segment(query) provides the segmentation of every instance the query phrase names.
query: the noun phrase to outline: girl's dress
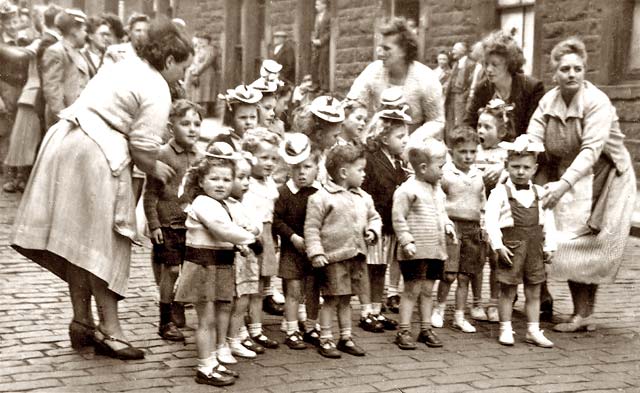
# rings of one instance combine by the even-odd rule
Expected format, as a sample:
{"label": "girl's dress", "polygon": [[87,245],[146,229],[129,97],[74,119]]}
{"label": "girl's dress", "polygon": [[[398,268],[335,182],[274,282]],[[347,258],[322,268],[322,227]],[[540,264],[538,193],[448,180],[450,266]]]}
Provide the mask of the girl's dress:
{"label": "girl's dress", "polygon": [[259,218],[262,223],[262,234],[260,237],[263,247],[263,254],[259,256],[260,266],[260,276],[265,277],[276,276],[278,272],[278,260],[276,255],[275,244],[272,233],[272,225],[275,202],[279,195],[277,185],[274,180],[270,177],[263,179],[257,179],[251,176],[250,181],[249,188],[243,199],[243,205],[249,206],[253,211],[257,212]]}
{"label": "girl's dress", "polygon": [[[236,251],[235,262],[235,296],[239,297],[244,295],[257,294],[259,293],[260,268],[258,258],[252,251],[245,255]],[[256,213],[251,211],[250,207],[241,202],[234,202],[240,204],[240,209],[231,209],[234,222],[239,223],[245,223],[251,226],[260,227],[262,223],[256,219]]]}
{"label": "girl's dress", "polygon": [[604,93],[589,82],[584,83],[567,108],[557,87],[544,96],[532,118],[527,132],[533,139],[544,143],[547,159],[542,170],[550,182],[562,178],[573,186],[565,193],[554,209],[556,224],[560,237],[552,268],[552,277],[590,284],[610,283],[614,281],[621,263],[625,245],[628,237],[636,192],[636,180],[630,156],[623,143],[624,136],[620,130],[615,108]]}
{"label": "girl's dress", "polygon": [[154,158],[162,141],[157,130],[163,130],[168,118],[171,102],[168,86],[161,74],[140,58],[134,57],[101,70],[88,84],[76,102],[61,114],[62,119],[51,128],[45,136],[16,216],[11,243],[16,250],[65,280],[68,264],[79,267],[105,281],[109,289],[123,297],[128,284],[132,240],[136,237],[135,203],[132,187],[130,150]]}

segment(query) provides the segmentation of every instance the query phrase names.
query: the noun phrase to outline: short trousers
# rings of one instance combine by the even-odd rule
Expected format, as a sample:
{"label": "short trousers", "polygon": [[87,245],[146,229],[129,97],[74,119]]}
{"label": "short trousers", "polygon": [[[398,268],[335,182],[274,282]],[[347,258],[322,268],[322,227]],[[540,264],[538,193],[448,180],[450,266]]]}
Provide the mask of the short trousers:
{"label": "short trousers", "polygon": [[162,227],[163,244],[153,244],[152,261],[154,263],[172,266],[180,265],[184,261],[186,246],[185,247],[186,237],[186,229],[176,229],[168,227]]}
{"label": "short trousers", "polygon": [[485,243],[482,239],[482,231],[479,222],[458,220],[453,220],[456,231],[457,243],[454,244],[447,240],[447,248],[448,258],[445,264],[444,269],[445,273],[461,273],[474,276],[482,272],[485,260]]}
{"label": "short trousers", "polygon": [[443,275],[444,261],[437,259],[416,259],[414,260],[403,260],[399,261],[400,268],[404,281],[421,280],[441,280]]}
{"label": "short trousers", "polygon": [[513,266],[510,266],[500,258],[497,265],[497,281],[507,285],[517,285],[522,283],[531,285],[540,284],[547,280],[544,266],[543,237],[542,231],[540,227],[532,227],[528,229],[524,228],[503,228],[503,244],[514,254],[511,258]]}
{"label": "short trousers", "polygon": [[370,293],[367,264],[365,255],[360,255],[344,261],[330,263],[326,266],[318,269],[318,278],[321,292],[323,296],[332,296],[355,295],[366,294]]}

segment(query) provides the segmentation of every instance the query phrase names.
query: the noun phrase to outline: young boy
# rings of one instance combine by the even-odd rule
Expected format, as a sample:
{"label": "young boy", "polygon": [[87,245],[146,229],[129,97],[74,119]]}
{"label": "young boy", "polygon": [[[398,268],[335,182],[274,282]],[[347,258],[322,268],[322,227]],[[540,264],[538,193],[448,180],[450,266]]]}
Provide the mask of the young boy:
{"label": "young boy", "polygon": [[[279,188],[279,196],[274,207],[273,229],[274,233],[280,236],[281,242],[279,270],[279,275],[283,280],[285,292],[285,305],[284,310],[286,333],[287,337],[285,343],[290,349],[303,349],[307,347],[298,326],[298,315],[299,307],[306,298],[310,305],[308,312],[309,317],[305,322],[305,333],[312,334],[315,329],[319,308],[319,295],[317,287],[313,281],[313,269],[305,251],[304,227],[307,204],[308,199],[321,187],[316,180],[318,169],[319,151],[312,152],[308,137],[300,133],[286,133],[284,142],[279,150],[280,155],[288,166],[291,177],[286,183]],[[310,293],[305,297],[305,283],[309,284]],[[310,332],[306,331],[306,326],[311,326]]]}
{"label": "young boy", "polygon": [[160,314],[159,335],[169,341],[184,341],[184,337],[178,326],[178,321],[172,320],[172,309],[183,309],[181,305],[173,303],[173,290],[185,253],[186,230],[185,223],[186,217],[178,197],[178,189],[187,170],[201,155],[197,148],[196,143],[200,137],[201,115],[201,108],[188,100],[179,99],[172,106],[170,117],[169,128],[173,136],[159,151],[158,160],[170,166],[176,173],[166,185],[151,176],[147,178],[143,202],[153,245],[153,263],[161,265],[159,285],[160,299]]}
{"label": "young boy", "polygon": [[[366,258],[367,246],[375,243],[380,237],[382,224],[380,216],[376,211],[371,196],[360,188],[364,179],[366,161],[363,150],[355,146],[336,145],[327,153],[326,168],[330,177],[324,187],[309,198],[304,229],[306,250],[314,268],[319,269],[318,275],[324,303],[320,312],[320,320],[321,332],[319,354],[329,358],[340,358],[340,351],[356,356],[364,356],[365,352],[355,344],[351,336],[351,314],[350,299],[352,295],[369,291]],[[340,329],[340,339],[337,346],[333,342],[331,323],[337,307],[338,322]]]}
{"label": "young boy", "polygon": [[398,347],[405,350],[415,349],[416,345],[411,335],[410,326],[413,309],[419,298],[420,304],[420,334],[417,339],[430,347],[441,347],[443,344],[431,328],[430,320],[432,308],[431,295],[435,281],[441,279],[444,262],[447,257],[445,234],[456,242],[454,226],[447,216],[445,208],[445,196],[439,184],[447,150],[443,143],[432,138],[427,138],[420,143],[408,147],[408,159],[416,174],[400,186],[394,194],[392,213],[392,221],[399,245],[398,259],[405,285],[405,289],[401,299],[399,329],[396,339]]}
{"label": "young boy", "polygon": [[446,204],[446,210],[449,218],[453,221],[459,242],[448,247],[448,258],[445,264],[445,274],[438,286],[438,305],[434,308],[431,320],[433,327],[442,327],[447,297],[451,285],[457,276],[458,283],[455,296],[455,309],[453,327],[466,333],[473,333],[477,330],[464,317],[470,281],[481,272],[484,262],[484,243],[482,239],[481,219],[486,201],[484,184],[482,174],[474,164],[479,143],[479,139],[475,130],[467,126],[458,126],[452,130],[450,137],[451,145],[450,153],[452,158],[443,168],[442,188],[447,197]]}
{"label": "young boy", "polygon": [[538,143],[530,142],[527,135],[522,135],[513,143],[501,143],[508,152],[507,169],[510,178],[503,184],[498,184],[491,193],[487,202],[485,219],[487,232],[492,249],[496,251],[500,259],[497,269],[497,279],[500,284],[499,308],[500,324],[499,344],[511,346],[514,342],[511,320],[513,304],[518,284],[524,283],[525,299],[525,310],[528,322],[527,327],[526,342],[550,349],[554,344],[545,337],[539,327],[540,295],[541,284],[545,281],[545,262],[549,263],[556,248],[555,240],[556,232],[552,210],[543,210],[540,198],[544,191],[542,187],[532,184],[531,180],[537,169],[537,153],[544,151],[544,147]]}

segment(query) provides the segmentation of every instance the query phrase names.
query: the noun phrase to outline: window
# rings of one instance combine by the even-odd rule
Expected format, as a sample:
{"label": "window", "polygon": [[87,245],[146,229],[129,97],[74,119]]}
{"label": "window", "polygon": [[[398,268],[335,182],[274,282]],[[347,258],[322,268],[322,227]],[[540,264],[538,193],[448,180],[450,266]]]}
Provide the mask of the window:
{"label": "window", "polygon": [[533,70],[534,54],[535,11],[535,0],[498,0],[498,9],[500,17],[500,25],[502,30],[512,35],[523,50],[526,61],[523,68],[526,75],[531,75]]}

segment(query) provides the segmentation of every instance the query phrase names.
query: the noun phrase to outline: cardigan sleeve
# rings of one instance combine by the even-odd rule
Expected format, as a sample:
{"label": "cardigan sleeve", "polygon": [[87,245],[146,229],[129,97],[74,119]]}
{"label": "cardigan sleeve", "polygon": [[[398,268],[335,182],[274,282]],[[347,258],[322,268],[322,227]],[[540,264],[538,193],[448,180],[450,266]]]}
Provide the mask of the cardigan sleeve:
{"label": "cardigan sleeve", "polygon": [[365,201],[367,205],[367,215],[368,223],[367,230],[371,230],[375,233],[377,238],[380,239],[381,234],[382,230],[382,221],[381,217],[377,211],[376,211],[372,197],[368,194],[365,194]]}
{"label": "cardigan sleeve", "polygon": [[321,239],[321,229],[326,213],[326,208],[321,194],[321,190],[310,197],[308,201],[304,229],[304,236],[306,249],[308,258],[311,259],[316,256],[325,255],[325,253]]}
{"label": "cardigan sleeve", "polygon": [[544,114],[543,104],[544,103],[540,102],[537,107],[530,120],[529,125],[527,129],[527,133],[532,141],[544,143],[545,131],[548,123],[547,118]]}
{"label": "cardigan sleeve", "polygon": [[255,236],[251,233],[232,221],[227,211],[225,211],[220,202],[216,201],[209,197],[198,196],[189,208],[188,214],[192,214],[196,219],[204,225],[207,229],[216,239],[238,245],[248,245],[256,241]]}
{"label": "cardigan sleeve", "polygon": [[371,103],[371,88],[370,84],[374,78],[376,63],[375,62],[368,65],[355,79],[347,95],[351,99],[357,100],[362,103],[368,108],[372,108],[378,105],[378,103]]}
{"label": "cardigan sleeve", "polygon": [[408,188],[402,186],[394,192],[392,212],[392,219],[393,227],[397,237],[399,244],[403,247],[408,244],[414,242],[414,238],[410,231],[410,229],[407,220],[414,197]]}

